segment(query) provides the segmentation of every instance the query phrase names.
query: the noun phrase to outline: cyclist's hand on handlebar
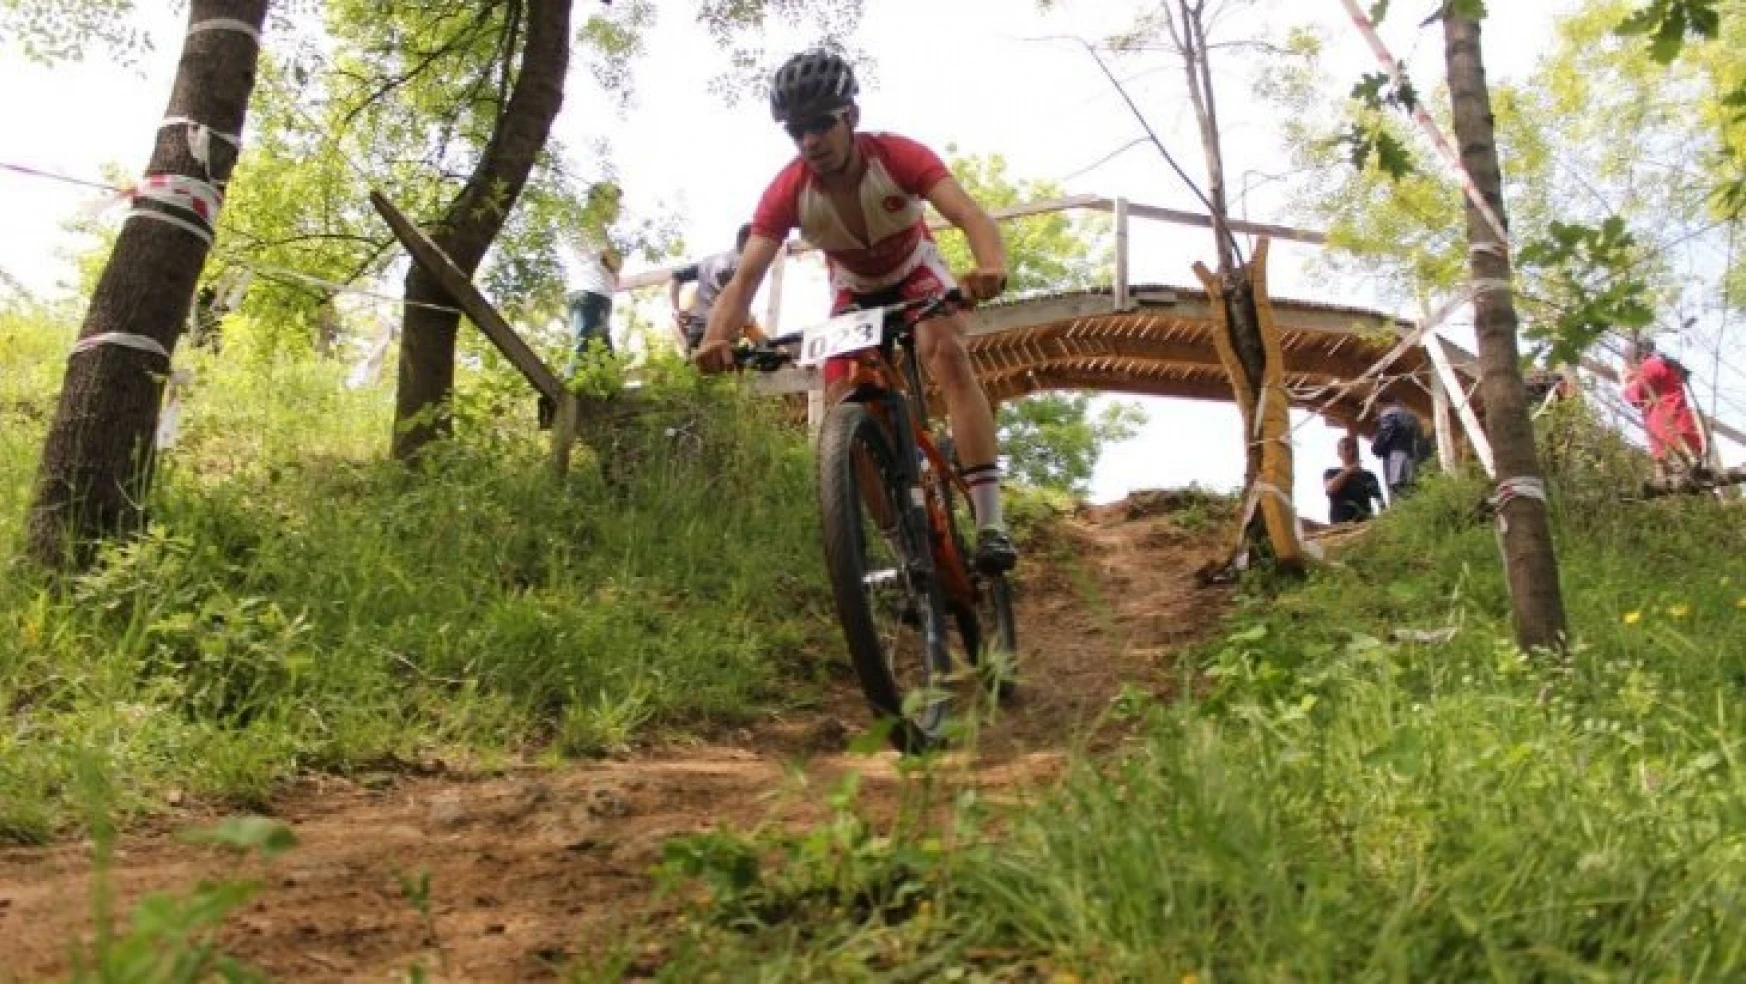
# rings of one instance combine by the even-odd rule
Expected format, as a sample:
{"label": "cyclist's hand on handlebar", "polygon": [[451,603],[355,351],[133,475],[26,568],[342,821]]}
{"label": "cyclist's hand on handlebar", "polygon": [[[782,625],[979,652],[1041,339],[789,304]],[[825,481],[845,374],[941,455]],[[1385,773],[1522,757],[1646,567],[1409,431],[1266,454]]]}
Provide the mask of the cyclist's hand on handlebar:
{"label": "cyclist's hand on handlebar", "polygon": [[705,339],[693,354],[693,361],[702,372],[709,373],[725,372],[734,368],[736,364],[735,355],[731,343],[724,339]]}
{"label": "cyclist's hand on handlebar", "polygon": [[1004,291],[1007,278],[1006,272],[1003,268],[993,267],[980,267],[963,275],[961,286],[964,294],[970,302],[979,302],[993,299]]}

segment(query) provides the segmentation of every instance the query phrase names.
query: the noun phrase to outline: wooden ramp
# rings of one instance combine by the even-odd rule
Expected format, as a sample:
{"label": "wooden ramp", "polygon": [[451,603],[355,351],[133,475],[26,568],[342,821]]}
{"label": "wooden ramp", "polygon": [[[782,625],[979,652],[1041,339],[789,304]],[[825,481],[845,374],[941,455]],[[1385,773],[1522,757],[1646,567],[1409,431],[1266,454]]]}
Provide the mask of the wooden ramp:
{"label": "wooden ramp", "polygon": [[[975,369],[990,399],[998,402],[1050,390],[1080,390],[1232,402],[1231,388],[1212,340],[1218,321],[1204,289],[1165,285],[1139,285],[1128,289],[1125,307],[1117,308],[1113,286],[1022,297],[987,304],[971,314],[969,348]],[[1439,389],[1438,375],[1425,347],[1411,342],[1417,326],[1371,310],[1275,297],[1273,305],[1286,362],[1286,383],[1295,407],[1316,412],[1333,423],[1367,433],[1374,428],[1374,412],[1364,412],[1377,391],[1397,397],[1427,420],[1434,419]],[[799,392],[817,388],[817,373],[811,370],[792,369],[753,381],[765,393]],[[1452,366],[1465,392],[1478,376],[1473,356],[1449,345]],[[1360,378],[1393,352],[1395,357],[1367,383],[1341,391],[1341,385]]]}
{"label": "wooden ramp", "polygon": [[[991,399],[1003,400],[1050,389],[1079,389],[1230,402],[1233,394],[1212,339],[1218,320],[1204,289],[1141,284],[1130,289],[1127,308],[1115,309],[1112,289],[1104,288],[1015,299],[987,306],[973,315],[969,347],[978,373]],[[1361,377],[1411,336],[1415,326],[1375,311],[1275,297],[1273,305],[1285,358],[1286,384],[1297,407],[1319,413],[1333,422],[1367,431],[1371,422],[1363,408],[1378,391],[1395,396],[1429,420],[1434,412],[1434,367],[1422,346],[1406,345],[1375,378],[1379,385],[1359,385],[1341,394],[1337,385]],[[1472,356],[1456,351],[1454,364],[1467,385],[1476,377]]]}

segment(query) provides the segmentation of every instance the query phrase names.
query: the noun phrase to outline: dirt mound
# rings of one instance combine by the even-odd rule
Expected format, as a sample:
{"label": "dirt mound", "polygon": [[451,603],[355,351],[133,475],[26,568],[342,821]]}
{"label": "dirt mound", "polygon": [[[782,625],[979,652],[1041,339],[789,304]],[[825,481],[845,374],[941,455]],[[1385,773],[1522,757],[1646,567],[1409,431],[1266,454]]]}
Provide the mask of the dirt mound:
{"label": "dirt mound", "polygon": [[[875,815],[893,809],[901,783],[894,755],[851,756],[845,748],[867,719],[845,663],[821,710],[805,717],[766,723],[729,737],[733,743],[651,751],[629,759],[479,778],[411,777],[378,784],[314,777],[280,795],[271,812],[293,825],[301,843],[271,866],[249,865],[266,887],[224,930],[227,950],[285,980],[383,980],[422,962],[435,981],[518,981],[549,978],[570,959],[607,952],[630,924],[659,917],[667,903],[652,897],[650,872],[664,840],[714,826],[813,822],[826,816],[820,793],[850,769],[862,773],[862,800]],[[1074,742],[1105,744],[1120,733],[1099,718],[1126,686],[1166,695],[1179,685],[1171,654],[1216,625],[1228,594],[1197,584],[1193,571],[1220,554],[1222,498],[1190,493],[1147,493],[1064,517],[1022,565],[1017,584],[1022,694],[987,723],[975,751],[948,757],[950,781],[1013,793],[1056,776]],[[69,941],[91,938],[89,845],[0,850],[0,981],[33,981],[67,973]],[[185,890],[202,879],[239,876],[232,859],[180,841],[167,829],[212,819],[192,809],[121,839],[111,876],[120,912],[150,891]],[[406,895],[424,872],[429,875],[429,924]]]}

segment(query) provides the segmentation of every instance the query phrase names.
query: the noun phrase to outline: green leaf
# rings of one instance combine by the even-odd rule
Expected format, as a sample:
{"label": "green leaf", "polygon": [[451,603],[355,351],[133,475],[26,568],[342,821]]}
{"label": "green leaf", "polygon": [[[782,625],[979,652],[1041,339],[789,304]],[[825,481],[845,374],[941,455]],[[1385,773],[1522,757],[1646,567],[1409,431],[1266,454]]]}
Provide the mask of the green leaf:
{"label": "green leaf", "polygon": [[1714,39],[1719,32],[1720,14],[1716,7],[1717,0],[1653,0],[1648,5],[1635,11],[1614,27],[1614,32],[1621,36],[1648,36],[1651,58],[1662,64],[1668,64],[1678,57],[1688,38]]}

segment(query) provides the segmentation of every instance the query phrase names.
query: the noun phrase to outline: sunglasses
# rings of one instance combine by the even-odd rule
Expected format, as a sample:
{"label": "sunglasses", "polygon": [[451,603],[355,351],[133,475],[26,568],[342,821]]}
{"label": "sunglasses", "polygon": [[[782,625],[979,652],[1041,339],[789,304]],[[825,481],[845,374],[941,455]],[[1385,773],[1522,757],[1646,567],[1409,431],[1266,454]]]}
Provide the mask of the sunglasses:
{"label": "sunglasses", "polygon": [[850,109],[844,107],[802,122],[784,124],[784,129],[794,142],[800,142],[807,134],[821,135],[828,132],[846,119]]}

